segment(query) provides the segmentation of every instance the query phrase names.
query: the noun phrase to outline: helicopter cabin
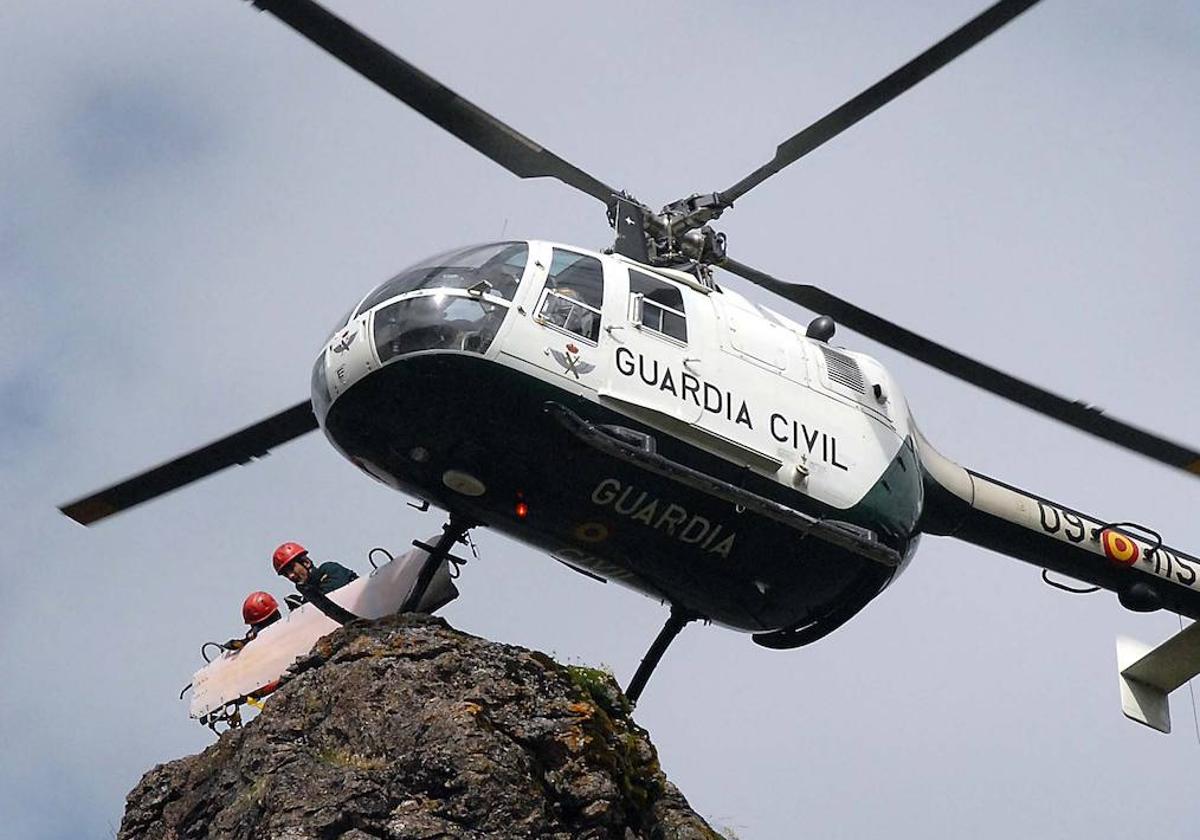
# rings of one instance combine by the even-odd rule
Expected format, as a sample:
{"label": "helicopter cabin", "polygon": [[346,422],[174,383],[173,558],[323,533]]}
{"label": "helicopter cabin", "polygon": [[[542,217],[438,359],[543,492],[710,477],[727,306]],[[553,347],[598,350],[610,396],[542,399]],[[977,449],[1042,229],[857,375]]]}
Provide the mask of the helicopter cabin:
{"label": "helicopter cabin", "polygon": [[[806,336],[803,326],[685,271],[649,267],[622,257],[544,241],[507,241],[450,251],[409,267],[367,294],[331,336],[313,368],[313,408],[326,436],[351,462],[382,483],[537,544],[579,569],[627,583],[658,597],[675,585],[655,583],[680,555],[695,557],[725,586],[731,565],[796,542],[796,534],[773,539],[735,507],[599,457],[584,459],[546,414],[546,405],[565,406],[585,421],[640,438],[664,457],[812,516],[858,527],[906,557],[912,544],[924,494],[909,431],[908,405],[888,373],[874,360]],[[755,608],[695,605],[706,616],[746,629],[771,629],[809,614],[793,597],[767,609],[760,590]],[[819,602],[856,577],[857,561],[822,576],[814,570],[808,583]],[[747,586],[774,591],[799,587],[794,567],[770,580],[755,575]],[[897,572],[870,573],[872,596]],[[652,574],[629,556],[657,556]],[[695,576],[695,567],[668,577]]]}

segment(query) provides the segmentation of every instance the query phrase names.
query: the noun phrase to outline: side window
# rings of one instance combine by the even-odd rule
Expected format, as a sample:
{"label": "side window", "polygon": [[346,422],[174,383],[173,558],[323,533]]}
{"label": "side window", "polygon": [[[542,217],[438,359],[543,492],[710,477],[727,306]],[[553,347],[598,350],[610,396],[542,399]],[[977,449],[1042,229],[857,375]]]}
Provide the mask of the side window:
{"label": "side window", "polygon": [[571,252],[554,249],[553,256],[538,317],[542,321],[593,342],[598,342],[601,323],[601,310],[603,298],[603,266],[597,258]]}
{"label": "side window", "polygon": [[664,281],[633,269],[629,269],[630,289],[633,300],[633,311],[632,320],[645,328],[685,343],[687,339],[686,322],[682,293],[678,288]]}

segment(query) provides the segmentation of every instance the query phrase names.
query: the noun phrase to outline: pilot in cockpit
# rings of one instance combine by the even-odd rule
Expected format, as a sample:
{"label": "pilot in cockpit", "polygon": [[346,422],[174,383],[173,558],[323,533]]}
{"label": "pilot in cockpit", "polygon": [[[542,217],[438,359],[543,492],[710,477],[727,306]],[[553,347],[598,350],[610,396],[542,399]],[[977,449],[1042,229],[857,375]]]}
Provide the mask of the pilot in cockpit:
{"label": "pilot in cockpit", "polygon": [[541,320],[593,341],[597,341],[599,334],[599,314],[587,306],[583,297],[578,290],[569,286],[559,286],[548,295],[540,314]]}

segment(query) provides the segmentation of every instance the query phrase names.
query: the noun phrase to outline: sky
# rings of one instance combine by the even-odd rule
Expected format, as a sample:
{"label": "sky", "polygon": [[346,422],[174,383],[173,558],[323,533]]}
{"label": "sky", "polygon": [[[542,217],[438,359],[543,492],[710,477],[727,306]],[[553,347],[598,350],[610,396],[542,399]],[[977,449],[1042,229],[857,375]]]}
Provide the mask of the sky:
{"label": "sky", "polygon": [[[330,327],[362,294],[402,266],[455,245],[523,235],[601,248],[612,241],[598,202],[552,181],[519,181],[244,2],[19,1],[6,4],[0,49],[0,525],[6,540],[0,601],[0,832],[15,838],[112,837],[128,791],[152,765],[198,751],[213,741],[176,697],[200,662],[199,644],[240,632],[240,600],[254,588],[286,593],[269,568],[270,550],[287,538],[363,571],[368,550],[435,534],[442,521],[362,476],[316,434],[88,530],[59,515],[55,506],[305,399],[310,365]],[[782,278],[815,284],[968,354],[1190,445],[1200,443],[1195,375],[1200,203],[1200,9],[1185,1],[1047,0],[946,69],[744,197],[719,223],[736,258]],[[1035,567],[955,541],[928,537],[905,575],[850,623],[813,647],[777,653],[720,627],[689,627],[671,649],[637,708],[670,777],[709,821],[742,837],[1192,837],[1198,815],[1193,777],[1200,746],[1186,689],[1172,699],[1175,733],[1164,737],[1120,716],[1113,640],[1119,633],[1157,643],[1180,628],[1175,615],[1126,613],[1109,593],[1073,597],[1043,585]],[[405,3],[331,0],[330,6],[419,67],[578,166],[652,204],[728,186],[771,157],[778,143],[878,79],[982,9],[972,0],[726,4]],[[835,342],[875,355],[899,377],[919,425],[941,451],[974,469],[1105,519],[1148,523],[1181,550],[1199,551],[1197,479],[1072,431],[842,330]],[[664,606],[624,589],[592,582],[507,539],[485,531],[445,618],[462,630],[611,669],[624,684],[667,614]],[[726,275],[723,282],[802,321],[810,315]]]}

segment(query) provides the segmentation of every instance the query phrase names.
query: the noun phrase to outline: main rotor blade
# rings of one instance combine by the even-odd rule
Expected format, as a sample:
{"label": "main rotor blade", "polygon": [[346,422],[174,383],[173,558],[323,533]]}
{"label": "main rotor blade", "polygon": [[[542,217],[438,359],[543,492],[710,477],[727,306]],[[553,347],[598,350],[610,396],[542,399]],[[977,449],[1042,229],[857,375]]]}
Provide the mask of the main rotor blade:
{"label": "main rotor blade", "polygon": [[464,142],[521,178],[553,177],[608,204],[617,191],[556,155],[430,77],[312,0],[251,0],[253,5],[273,15],[318,46]]}
{"label": "main rotor blade", "polygon": [[898,69],[778,146],[775,157],[728,189],[720,192],[723,206],[728,206],[755,186],[847,129],[909,89],[996,31],[1039,1],[1037,0],[1001,0]]}
{"label": "main rotor blade", "polygon": [[310,401],[306,400],[275,415],[207,445],[104,489],[60,507],[61,512],[83,525],[88,525],[164,494],[235,464],[244,464],[268,454],[269,450],[317,428]]}
{"label": "main rotor blade", "polygon": [[723,268],[812,311],[832,317],[838,323],[960,379],[1076,428],[1163,463],[1200,476],[1200,452],[1110,417],[1097,408],[1081,401],[1070,400],[961,354],[861,308],[814,286],[788,283],[732,259],[726,259]]}

